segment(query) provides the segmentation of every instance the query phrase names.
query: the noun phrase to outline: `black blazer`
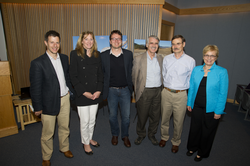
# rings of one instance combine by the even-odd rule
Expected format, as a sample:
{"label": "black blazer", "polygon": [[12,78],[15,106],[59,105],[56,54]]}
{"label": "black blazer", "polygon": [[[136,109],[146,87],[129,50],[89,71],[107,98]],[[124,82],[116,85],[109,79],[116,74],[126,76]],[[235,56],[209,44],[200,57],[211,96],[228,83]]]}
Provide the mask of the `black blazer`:
{"label": "black blazer", "polygon": [[[30,71],[30,91],[32,102],[33,108],[34,106],[34,111],[38,111],[42,110],[43,112],[41,113],[51,115],[55,115],[59,114],[61,105],[60,85],[57,77],[56,72],[51,61],[46,53],[45,53],[31,62]],[[72,92],[74,91],[70,82],[69,71],[69,67],[68,56],[63,54],[59,54],[62,65],[64,72],[64,73],[66,84],[70,91]]]}
{"label": "black blazer", "polygon": [[[103,52],[101,54],[102,66],[104,77],[103,95],[103,99],[106,99],[108,96],[109,87],[110,79],[110,49]],[[132,95],[133,90],[132,75],[133,58],[133,54],[131,51],[124,49],[122,49],[123,53],[125,70],[128,87]]]}
{"label": "black blazer", "polygon": [[80,56],[77,55],[77,51],[73,50],[70,54],[70,69],[69,67],[70,78],[73,86],[76,92],[76,105],[79,106],[86,106],[96,104],[101,102],[102,100],[102,95],[100,95],[98,99],[93,100],[89,99],[82,94],[85,92],[89,92],[93,94],[97,91],[98,91],[102,92],[103,84],[103,74],[101,66],[101,60],[99,52],[98,53],[99,56],[97,58],[93,55],[89,58],[86,54],[84,58],[84,59]]}

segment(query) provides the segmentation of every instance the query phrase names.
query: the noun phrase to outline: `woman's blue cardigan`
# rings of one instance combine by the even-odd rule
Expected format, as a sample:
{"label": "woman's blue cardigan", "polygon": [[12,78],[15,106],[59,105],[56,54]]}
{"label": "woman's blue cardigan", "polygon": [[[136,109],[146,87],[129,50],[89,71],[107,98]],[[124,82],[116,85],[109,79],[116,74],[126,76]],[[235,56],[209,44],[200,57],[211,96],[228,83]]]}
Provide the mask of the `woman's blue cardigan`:
{"label": "woman's blue cardigan", "polygon": [[[206,92],[206,111],[207,113],[212,112],[219,115],[224,113],[225,106],[227,98],[228,88],[228,83],[229,83],[227,70],[225,68],[218,66],[217,66],[215,62],[210,69],[210,73],[209,71],[207,75]],[[196,97],[200,83],[204,75],[204,71],[203,67],[205,64],[204,65],[195,67],[192,72],[190,80],[190,87],[188,93],[188,97],[187,106],[191,106],[192,110],[193,108]]]}

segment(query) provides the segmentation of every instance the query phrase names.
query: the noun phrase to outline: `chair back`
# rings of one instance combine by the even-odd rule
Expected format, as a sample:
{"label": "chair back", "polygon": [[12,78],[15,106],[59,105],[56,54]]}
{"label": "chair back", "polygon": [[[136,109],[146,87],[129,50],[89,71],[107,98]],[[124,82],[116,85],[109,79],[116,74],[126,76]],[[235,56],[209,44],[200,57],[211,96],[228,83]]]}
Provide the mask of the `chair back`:
{"label": "chair back", "polygon": [[241,85],[237,84],[237,86],[235,95],[235,99],[239,104],[241,102],[243,94],[244,91],[246,86],[245,85]]}
{"label": "chair back", "polygon": [[245,89],[248,89],[246,90],[250,89],[250,82],[246,87]]}
{"label": "chair back", "polygon": [[243,109],[247,110],[250,109],[250,90],[245,90],[243,94],[242,101],[241,105]]}

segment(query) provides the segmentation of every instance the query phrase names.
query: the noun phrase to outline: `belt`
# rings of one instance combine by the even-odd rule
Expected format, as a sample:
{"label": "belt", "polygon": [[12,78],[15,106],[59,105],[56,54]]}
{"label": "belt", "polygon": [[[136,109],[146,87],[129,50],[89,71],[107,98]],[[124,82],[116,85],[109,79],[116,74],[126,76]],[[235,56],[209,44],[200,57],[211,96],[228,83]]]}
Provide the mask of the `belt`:
{"label": "belt", "polygon": [[59,97],[62,98],[68,95],[68,92],[66,95]]}
{"label": "belt", "polygon": [[109,88],[118,89],[122,89],[127,87],[128,86],[124,86],[122,87],[111,87]]}
{"label": "belt", "polygon": [[164,88],[173,93],[177,93],[182,92],[187,90],[176,90],[170,89],[166,87],[164,87]]}
{"label": "belt", "polygon": [[157,89],[162,87],[144,87],[147,89]]}

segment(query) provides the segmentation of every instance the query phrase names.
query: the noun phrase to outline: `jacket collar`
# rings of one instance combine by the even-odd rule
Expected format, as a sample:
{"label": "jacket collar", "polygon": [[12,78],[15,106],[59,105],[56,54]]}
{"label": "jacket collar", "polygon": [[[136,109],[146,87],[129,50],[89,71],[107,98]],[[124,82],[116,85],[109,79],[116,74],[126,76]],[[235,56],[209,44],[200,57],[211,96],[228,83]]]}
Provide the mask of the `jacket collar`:
{"label": "jacket collar", "polygon": [[[212,69],[216,68],[217,64],[216,66],[216,62],[214,62],[214,63],[210,69],[208,70],[214,70]],[[201,70],[204,71],[203,67],[205,66],[205,62],[202,66]]]}

